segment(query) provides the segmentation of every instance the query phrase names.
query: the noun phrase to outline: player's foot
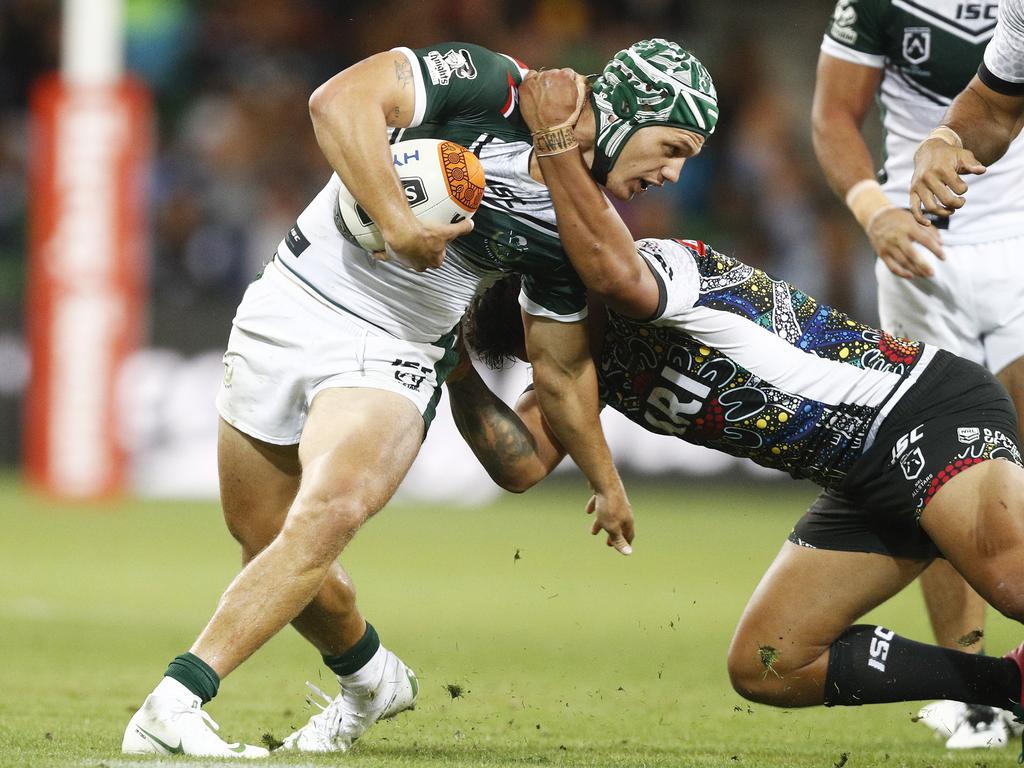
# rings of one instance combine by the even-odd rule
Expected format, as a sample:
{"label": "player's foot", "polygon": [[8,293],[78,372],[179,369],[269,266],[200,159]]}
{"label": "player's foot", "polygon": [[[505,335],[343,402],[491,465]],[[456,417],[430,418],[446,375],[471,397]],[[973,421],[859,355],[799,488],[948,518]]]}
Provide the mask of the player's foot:
{"label": "player's foot", "polygon": [[919,710],[915,721],[924,724],[935,732],[936,736],[946,739],[950,738],[958,728],[966,713],[967,705],[961,702],[949,700],[940,700],[928,704]]}
{"label": "player's foot", "polygon": [[946,742],[947,749],[972,749],[1002,747],[1008,743],[1010,734],[1001,710],[981,705],[965,705],[965,713],[958,726]]}
{"label": "player's foot", "polygon": [[380,677],[373,683],[361,686],[343,684],[341,692],[334,700],[311,683],[307,683],[314,694],[323,699],[324,705],[310,698],[322,711],[312,717],[307,724],[287,737],[281,748],[306,752],[344,752],[377,721],[392,717],[403,711],[414,708],[419,686],[416,675],[394,654],[384,649],[384,655]]}
{"label": "player's foot", "polygon": [[267,749],[251,745],[227,743],[214,732],[220,728],[206,712],[201,709],[201,699],[180,686],[184,693],[180,695],[151,694],[129,721],[122,741],[122,752],[129,754],[180,754],[200,756],[259,758],[269,754]]}

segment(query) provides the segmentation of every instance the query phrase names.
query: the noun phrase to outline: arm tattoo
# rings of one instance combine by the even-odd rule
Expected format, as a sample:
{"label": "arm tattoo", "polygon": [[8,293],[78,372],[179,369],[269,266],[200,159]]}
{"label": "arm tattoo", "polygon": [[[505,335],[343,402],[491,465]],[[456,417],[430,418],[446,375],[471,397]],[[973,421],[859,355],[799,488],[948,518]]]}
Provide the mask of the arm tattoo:
{"label": "arm tattoo", "polygon": [[403,56],[403,60],[395,62],[395,73],[397,82],[400,88],[404,88],[413,84],[413,74],[411,65]]}
{"label": "arm tattoo", "polygon": [[533,458],[536,453],[536,444],[532,435],[514,411],[492,393],[478,377],[474,376],[449,387],[451,409],[458,429],[490,476],[501,485],[503,478],[514,479],[516,465],[523,460]]}

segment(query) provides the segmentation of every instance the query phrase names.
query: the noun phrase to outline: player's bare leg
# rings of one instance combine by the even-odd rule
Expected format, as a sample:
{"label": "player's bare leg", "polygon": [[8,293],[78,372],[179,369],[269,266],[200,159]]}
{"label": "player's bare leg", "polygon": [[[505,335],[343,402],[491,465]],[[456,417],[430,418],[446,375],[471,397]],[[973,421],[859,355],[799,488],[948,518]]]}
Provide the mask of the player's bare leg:
{"label": "player's bare leg", "polygon": [[756,590],[740,622],[729,653],[729,674],[737,691],[749,699],[777,706],[852,705],[932,698],[948,698],[1007,709],[1021,698],[1020,673],[1016,660],[981,656],[911,641],[886,628],[869,625],[848,625],[914,579],[927,561],[896,559],[865,553],[836,552],[806,548],[787,542]]}
{"label": "player's bare leg", "polygon": [[[301,470],[297,445],[283,446],[263,442],[243,433],[221,420],[219,428],[218,457],[222,508],[228,528],[241,546],[243,564],[248,563],[272,542],[283,526],[289,509],[298,492]],[[357,608],[355,590],[346,572],[336,561],[331,567],[321,589],[292,624],[321,654],[328,656],[340,654],[352,648],[366,634],[366,623]]]}
{"label": "player's bare leg", "polygon": [[[224,593],[214,615],[188,654],[176,657],[165,678],[128,725],[123,750],[231,756],[239,746],[245,756],[263,756],[265,749],[226,744],[204,725],[201,704],[214,696],[219,682],[304,609],[323,586],[336,559],[360,526],[389,500],[417,454],[423,431],[423,419],[414,405],[402,396],[373,389],[330,389],[320,393],[313,402],[298,449],[303,473],[280,534],[247,564]],[[374,698],[374,691],[357,691],[357,704],[374,703],[370,711],[361,711],[343,735],[345,747],[375,721],[412,706],[417,690],[414,674],[378,644],[372,666],[377,679],[367,685],[391,695]],[[329,719],[337,727],[347,711],[341,711]]]}
{"label": "player's bare leg", "polygon": [[733,687],[744,697],[762,703],[791,707],[823,704],[830,646],[851,624],[909,584],[928,563],[921,560],[896,559],[873,553],[836,551],[804,547],[787,541],[761,580],[746,607],[735,632],[728,654],[728,668]]}
{"label": "player's bare leg", "polygon": [[313,402],[298,449],[303,471],[298,493],[289,510],[283,528],[270,545],[249,562],[224,593],[214,615],[191,649],[223,679],[309,604],[329,574],[331,566],[360,526],[391,498],[418,453],[423,431],[422,417],[410,401],[394,393],[369,389],[329,389],[319,394]]}

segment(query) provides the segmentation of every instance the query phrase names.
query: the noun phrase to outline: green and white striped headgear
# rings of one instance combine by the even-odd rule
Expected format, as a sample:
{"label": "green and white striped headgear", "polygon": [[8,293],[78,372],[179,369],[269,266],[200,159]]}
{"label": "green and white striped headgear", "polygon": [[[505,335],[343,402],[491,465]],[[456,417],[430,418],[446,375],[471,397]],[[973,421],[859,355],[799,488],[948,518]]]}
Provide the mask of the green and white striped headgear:
{"label": "green and white striped headgear", "polygon": [[718,118],[717,94],[711,76],[699,60],[676,43],[656,38],[638,42],[616,54],[592,83],[594,111],[597,131],[593,175],[601,183],[605,183],[608,174],[628,140],[637,129],[650,125],[662,125],[686,129],[707,137],[713,132]]}

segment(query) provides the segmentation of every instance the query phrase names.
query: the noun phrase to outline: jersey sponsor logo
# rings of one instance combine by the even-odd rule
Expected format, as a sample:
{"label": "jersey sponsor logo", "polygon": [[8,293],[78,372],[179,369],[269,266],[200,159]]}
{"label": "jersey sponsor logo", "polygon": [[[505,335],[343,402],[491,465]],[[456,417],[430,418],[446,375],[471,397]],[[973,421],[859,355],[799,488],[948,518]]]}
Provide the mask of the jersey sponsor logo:
{"label": "jersey sponsor logo", "polygon": [[976,427],[957,427],[957,433],[958,441],[963,444],[970,444],[976,442],[980,437],[980,429]]}
{"label": "jersey sponsor logo", "polygon": [[988,20],[993,22],[997,20],[997,12],[998,3],[983,3],[971,2],[957,4],[955,18],[959,20],[976,20],[981,19]]}
{"label": "jersey sponsor logo", "polygon": [[905,27],[902,45],[902,56],[908,63],[918,65],[928,60],[930,56],[931,38],[931,27]]}
{"label": "jersey sponsor logo", "polygon": [[885,664],[895,632],[880,626],[875,628],[874,635],[871,639],[869,650],[870,657],[868,660],[868,666],[879,671],[883,672],[887,669]]}
{"label": "jersey sponsor logo", "polygon": [[853,45],[859,36],[854,28],[857,21],[857,13],[853,5],[854,0],[838,0],[832,16],[830,32],[831,36],[838,41],[847,45]]}
{"label": "jersey sponsor logo", "polygon": [[397,359],[390,364],[396,368],[394,375],[397,381],[410,390],[418,391],[425,380],[432,373],[432,369],[415,362]]}
{"label": "jersey sponsor logo", "polygon": [[648,407],[643,414],[646,422],[672,435],[683,435],[692,423],[691,418],[701,411],[711,390],[709,386],[681,372],[666,367],[661,371],[660,383],[665,386],[654,386],[647,400]]}
{"label": "jersey sponsor logo", "polygon": [[477,70],[468,50],[464,48],[459,50],[451,49],[444,53],[434,50],[429,52],[423,59],[432,83],[436,85],[448,85],[453,76],[463,79],[472,80],[477,77]]}

